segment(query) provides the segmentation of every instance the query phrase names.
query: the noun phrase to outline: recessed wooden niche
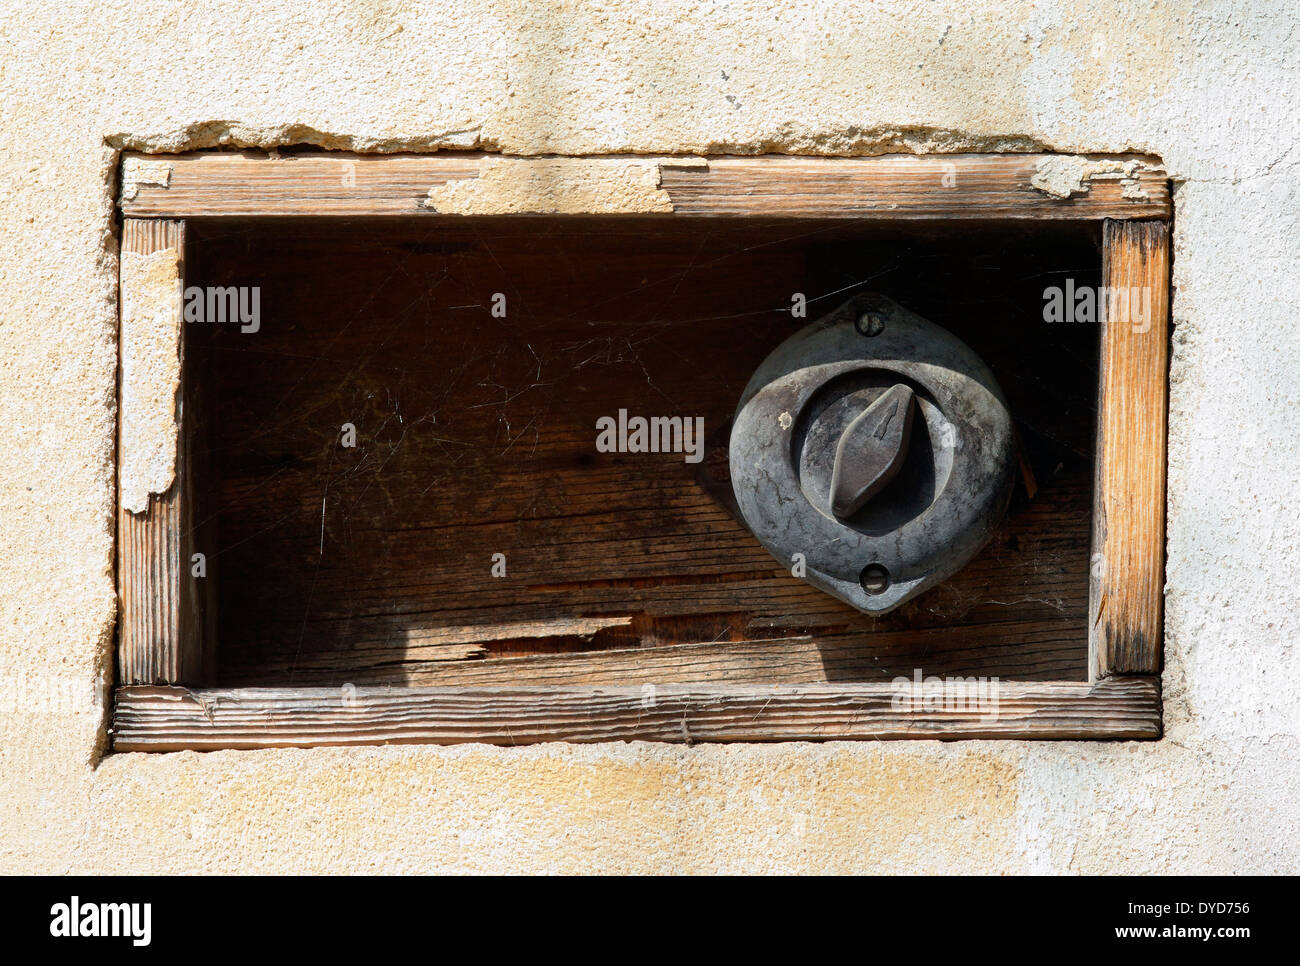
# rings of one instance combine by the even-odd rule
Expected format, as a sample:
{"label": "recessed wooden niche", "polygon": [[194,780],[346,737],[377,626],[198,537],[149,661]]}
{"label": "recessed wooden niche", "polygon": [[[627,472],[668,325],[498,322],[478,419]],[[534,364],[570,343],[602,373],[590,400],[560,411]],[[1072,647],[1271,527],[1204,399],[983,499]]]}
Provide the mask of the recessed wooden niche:
{"label": "recessed wooden niche", "polygon": [[[1148,160],[1062,199],[1033,186],[1040,156],[845,159],[721,158],[659,172],[672,211],[613,214],[439,214],[422,203],[431,186],[477,177],[479,155],[376,157],[310,152],[273,158],[228,152],[126,160],[153,173],[123,182],[123,253],[176,252],[180,290],[176,481],[141,512],[119,509],[120,648],[113,740],[119,751],[417,742],[650,739],[680,741],[930,737],[1150,738],[1159,737],[1169,203],[1164,173]],[[993,368],[1015,416],[1022,464],[1009,513],[983,554],[945,583],[882,618],[868,617],[791,577],[728,508],[727,429],[742,389],[763,357],[795,330],[864,290],[878,291],[959,335]],[[620,413],[704,418],[705,446],[697,464],[676,453],[600,453],[596,421]],[[1043,321],[1045,289],[1141,287],[1152,293],[1149,326]],[[898,708],[896,678],[997,678],[998,708]],[[233,291],[257,296],[256,321],[182,321],[186,298]],[[792,315],[796,292],[807,301],[806,318]],[[124,426],[135,394],[123,385]]]}

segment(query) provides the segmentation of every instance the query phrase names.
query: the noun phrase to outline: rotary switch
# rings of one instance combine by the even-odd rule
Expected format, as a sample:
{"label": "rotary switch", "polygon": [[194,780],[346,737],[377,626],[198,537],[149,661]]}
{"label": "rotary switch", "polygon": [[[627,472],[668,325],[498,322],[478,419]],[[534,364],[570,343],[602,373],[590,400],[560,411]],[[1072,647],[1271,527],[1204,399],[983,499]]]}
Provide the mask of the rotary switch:
{"label": "rotary switch", "polygon": [[1014,432],[1005,400],[990,371],[971,349],[950,333],[878,294],[861,294],[787,339],[762,363],[744,391],[733,422],[729,455],[731,481],[741,516],[767,550],[787,567],[801,553],[807,581],[864,612],[882,615],[944,580],[972,559],[992,535],[1007,508],[1014,477]]}

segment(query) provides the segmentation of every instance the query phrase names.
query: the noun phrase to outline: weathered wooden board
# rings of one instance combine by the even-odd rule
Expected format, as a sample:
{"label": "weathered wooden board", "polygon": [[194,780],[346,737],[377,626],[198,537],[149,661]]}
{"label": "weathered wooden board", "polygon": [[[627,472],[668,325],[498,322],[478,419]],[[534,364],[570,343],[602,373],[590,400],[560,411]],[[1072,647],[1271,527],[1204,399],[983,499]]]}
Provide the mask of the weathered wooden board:
{"label": "weathered wooden board", "polygon": [[[726,157],[688,166],[670,160],[659,168],[661,185],[673,217],[768,217],[840,220],[1076,220],[1168,218],[1170,213],[1167,174],[1150,159],[1126,156],[1108,160],[1136,162],[1132,178],[1124,182],[1116,171],[1082,182],[1079,191],[1060,197],[1034,186],[1040,163],[1053,155],[1017,155],[902,155],[868,158]],[[499,156],[470,153],[422,155],[357,155],[344,152],[217,152],[167,156],[126,155],[128,195],[121,200],[122,213],[136,217],[387,216],[435,216],[424,204],[430,188],[479,177],[484,166],[500,161]],[[142,161],[156,172],[149,181],[134,183],[129,168]],[[628,158],[608,161],[654,168],[656,158]]]}
{"label": "weathered wooden board", "polygon": [[[176,401],[175,480],[165,493],[148,495],[148,506],[138,514],[118,505],[118,588],[120,611],[118,642],[118,681],[129,684],[175,683],[202,684],[211,672],[211,656],[205,645],[211,641],[216,611],[208,594],[214,587],[192,579],[190,562],[197,521],[195,505],[196,470],[194,449],[190,444],[198,409],[197,382],[183,379],[182,395]],[[126,218],[122,230],[122,252],[144,254],[174,250],[183,280],[186,245],[186,225],[176,220]],[[131,393],[122,393],[121,419],[130,418]],[[185,339],[180,331],[172,337],[184,365]],[[128,301],[131,276],[122,273],[123,299]],[[123,337],[147,339],[149,334],[127,332],[124,325]],[[159,323],[180,325],[179,317]]]}
{"label": "weathered wooden board", "polygon": [[[1095,236],[1082,229],[890,232],[769,222],[728,229],[707,221],[684,227],[633,219],[351,223],[197,224],[192,273],[200,285],[260,285],[262,318],[256,334],[211,325],[189,333],[213,386],[212,450],[222,533],[209,558],[220,566],[220,685],[374,683],[478,685],[878,681],[909,674],[984,674],[1024,680],[1084,679],[1097,327],[1043,323],[1042,289],[1067,277],[1097,283]],[[811,320],[861,287],[876,287],[959,334],[993,365],[1011,402],[1036,488],[1018,487],[1011,515],[985,554],[943,586],[884,619],[868,618],[792,578],[710,492],[726,456],[719,440],[699,467],[679,454],[596,453],[596,419],[618,414],[703,416],[708,434],[724,426],[747,379],[767,352],[806,321],[790,317],[791,294],[807,295]],[[492,554],[506,554],[507,577],[491,577]],[[339,445],[344,422],[357,428],[356,448]],[[498,291],[507,298],[505,319],[489,312]]]}
{"label": "weathered wooden board", "polygon": [[487,742],[512,746],[549,741],[651,740],[678,743],[858,739],[1155,739],[1161,735],[1159,683],[1155,678],[1111,678],[1103,682],[1000,684],[995,701],[972,697],[978,692],[909,705],[905,693],[887,684],[715,687],[678,685],[595,688],[324,688],[201,690],[167,687],[126,687],[117,691],[112,743],[119,752],[334,746],[374,744]]}
{"label": "weathered wooden board", "polygon": [[1166,222],[1106,221],[1104,229],[1103,275],[1108,293],[1108,314],[1102,333],[1096,503],[1094,514],[1094,578],[1090,603],[1090,661],[1092,677],[1132,673],[1158,673],[1161,664],[1164,575],[1165,499],[1169,328],[1169,234]]}

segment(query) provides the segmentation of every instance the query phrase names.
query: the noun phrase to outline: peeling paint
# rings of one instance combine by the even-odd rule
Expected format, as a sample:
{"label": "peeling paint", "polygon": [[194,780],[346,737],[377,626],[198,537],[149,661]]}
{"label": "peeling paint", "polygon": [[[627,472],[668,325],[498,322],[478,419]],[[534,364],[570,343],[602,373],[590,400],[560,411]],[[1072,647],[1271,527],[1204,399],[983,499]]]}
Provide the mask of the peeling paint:
{"label": "peeling paint", "polygon": [[174,247],[149,254],[123,252],[120,265],[121,330],[121,405],[119,497],[122,506],[135,514],[147,510],[149,494],[164,494],[171,486],[175,476],[177,441],[177,402],[181,373],[180,258]]}
{"label": "peeling paint", "polygon": [[139,158],[132,157],[126,159],[123,165],[122,196],[125,200],[132,200],[137,196],[139,187],[143,185],[167,188],[170,184],[173,167],[168,161],[151,161]]}
{"label": "peeling paint", "polygon": [[439,213],[469,215],[542,214],[669,213],[674,210],[671,198],[661,186],[662,167],[708,167],[705,159],[602,158],[596,159],[544,158],[484,158],[477,178],[449,182],[430,189],[424,206]]}
{"label": "peeling paint", "polygon": [[1143,168],[1143,162],[1133,159],[1124,160],[1114,159],[1092,160],[1078,156],[1061,155],[1044,158],[1037,162],[1031,181],[1032,187],[1054,198],[1064,199],[1089,192],[1092,180],[1120,180],[1122,197],[1130,200],[1148,200],[1149,196],[1142,188],[1137,175]]}

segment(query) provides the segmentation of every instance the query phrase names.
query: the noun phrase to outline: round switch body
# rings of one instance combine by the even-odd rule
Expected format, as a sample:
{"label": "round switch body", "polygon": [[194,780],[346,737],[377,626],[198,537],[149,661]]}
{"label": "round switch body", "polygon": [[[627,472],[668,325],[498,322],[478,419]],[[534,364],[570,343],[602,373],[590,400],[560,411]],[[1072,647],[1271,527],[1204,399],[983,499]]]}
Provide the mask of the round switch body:
{"label": "round switch body", "polygon": [[1007,506],[1014,477],[1014,431],[1005,400],[990,371],[965,344],[950,333],[878,294],[861,294],[786,340],[762,363],[744,391],[733,422],[729,457],[732,486],[743,519],[767,550],[787,566],[802,553],[808,582],[866,613],[883,614],[947,578],[977,554],[995,530]]}

